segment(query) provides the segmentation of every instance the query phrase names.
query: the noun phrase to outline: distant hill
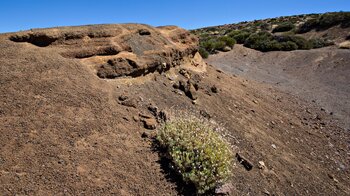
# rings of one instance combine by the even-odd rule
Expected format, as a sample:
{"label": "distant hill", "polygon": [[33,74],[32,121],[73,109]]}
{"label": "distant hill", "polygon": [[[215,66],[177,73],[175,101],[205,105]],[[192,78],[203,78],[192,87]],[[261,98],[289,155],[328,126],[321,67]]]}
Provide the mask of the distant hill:
{"label": "distant hill", "polygon": [[350,26],[350,12],[331,12],[333,13],[315,14],[309,14],[289,16],[252,21],[248,22],[247,21],[234,24],[229,24],[198,29],[191,32],[195,34],[200,38],[201,55],[205,57],[210,53],[212,54],[218,51],[229,51],[235,43],[242,44],[247,47],[265,52],[268,51],[288,51],[300,49],[308,49],[319,48],[334,45],[340,45],[343,47],[348,48],[349,43],[342,43],[350,38],[349,30]]}

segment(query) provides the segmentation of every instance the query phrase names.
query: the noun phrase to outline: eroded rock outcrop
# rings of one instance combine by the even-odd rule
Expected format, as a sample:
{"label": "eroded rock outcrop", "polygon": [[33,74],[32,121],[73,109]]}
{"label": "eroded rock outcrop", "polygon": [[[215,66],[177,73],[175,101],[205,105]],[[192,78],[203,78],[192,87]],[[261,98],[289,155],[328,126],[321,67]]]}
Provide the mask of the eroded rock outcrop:
{"label": "eroded rock outcrop", "polygon": [[136,77],[155,72],[163,72],[181,64],[189,63],[197,67],[202,67],[206,65],[198,56],[197,51],[198,39],[185,30],[175,26],[158,27],[156,28],[146,25],[136,24],[126,24],[124,25],[100,25],[63,28],[37,29],[29,31],[20,32],[10,36],[9,39],[15,42],[26,42],[38,47],[48,47],[53,49],[66,58],[78,59],[83,63],[93,68],[98,77],[103,78],[110,79],[128,76],[132,77]]}

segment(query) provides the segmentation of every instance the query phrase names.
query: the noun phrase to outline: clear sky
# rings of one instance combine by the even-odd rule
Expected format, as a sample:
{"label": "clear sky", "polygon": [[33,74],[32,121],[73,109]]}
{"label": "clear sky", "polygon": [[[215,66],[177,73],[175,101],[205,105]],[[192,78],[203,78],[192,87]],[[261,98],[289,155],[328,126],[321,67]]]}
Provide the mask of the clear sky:
{"label": "clear sky", "polygon": [[176,25],[188,29],[253,20],[281,16],[309,13],[320,13],[332,11],[350,11],[350,0],[238,0],[174,0],[170,1],[162,0],[124,0],[120,1],[116,0],[0,0],[0,32],[11,32],[33,28],[95,24],[118,23],[143,23],[155,26],[168,25]]}

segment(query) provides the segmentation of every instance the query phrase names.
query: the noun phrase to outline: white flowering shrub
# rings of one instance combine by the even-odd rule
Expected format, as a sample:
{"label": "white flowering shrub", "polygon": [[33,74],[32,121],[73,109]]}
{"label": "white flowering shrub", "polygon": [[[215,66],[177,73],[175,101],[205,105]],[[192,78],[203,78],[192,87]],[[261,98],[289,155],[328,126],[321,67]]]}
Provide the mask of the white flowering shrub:
{"label": "white flowering shrub", "polygon": [[163,127],[158,130],[157,139],[161,146],[167,150],[167,154],[173,163],[174,167],[182,176],[184,181],[188,183],[190,182],[194,184],[199,194],[202,194],[213,189],[228,180],[232,173],[232,166],[233,158],[230,146],[228,144],[220,135],[213,131],[211,127],[200,121],[195,119],[179,119],[166,123]]}

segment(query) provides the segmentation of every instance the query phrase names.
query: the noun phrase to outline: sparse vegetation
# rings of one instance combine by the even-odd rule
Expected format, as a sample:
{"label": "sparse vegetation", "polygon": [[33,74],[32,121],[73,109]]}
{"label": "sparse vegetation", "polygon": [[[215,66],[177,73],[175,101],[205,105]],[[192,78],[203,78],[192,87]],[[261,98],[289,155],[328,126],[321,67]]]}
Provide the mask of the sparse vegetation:
{"label": "sparse vegetation", "polygon": [[255,33],[250,35],[246,40],[244,44],[244,46],[254,49],[266,52],[266,51],[279,50],[281,49],[281,47],[276,40],[275,41],[273,37],[270,33],[266,32],[258,32],[260,33]]}
{"label": "sparse vegetation", "polygon": [[295,27],[295,25],[293,23],[289,22],[283,22],[273,29],[272,33],[279,32],[284,32],[293,30]]}
{"label": "sparse vegetation", "polygon": [[349,27],[350,27],[350,12],[335,12],[333,13],[327,13],[319,15],[318,17],[312,18],[308,20],[302,25],[300,27],[298,30],[298,33],[305,33],[310,31],[314,29],[320,31],[318,30],[322,30],[330,28],[334,26],[339,25],[344,28]]}
{"label": "sparse vegetation", "polygon": [[194,184],[199,194],[202,194],[212,190],[219,185],[228,180],[232,173],[232,166],[233,156],[229,146],[219,135],[218,133],[214,132],[210,126],[197,119],[179,119],[167,123],[158,131],[157,140],[163,148],[167,150],[167,155],[172,162],[175,168],[181,175],[185,182]]}
{"label": "sparse vegetation", "polygon": [[275,36],[267,32],[261,32],[253,34],[245,41],[244,46],[261,51],[265,52],[270,51],[289,51],[298,49],[302,50],[306,50],[315,48],[319,48],[331,45],[334,43],[325,40],[323,39],[312,39],[308,40],[302,37],[294,35],[285,35]]}
{"label": "sparse vegetation", "polygon": [[315,39],[310,39],[309,41],[311,44],[313,49],[314,48],[320,48],[332,45],[334,45],[334,43],[325,39],[317,38],[313,38]]}
{"label": "sparse vegetation", "polygon": [[[271,51],[280,51],[305,50],[324,47],[335,44],[326,37],[312,36],[315,38],[309,38],[309,36],[302,34],[312,30],[325,30],[333,26],[338,25],[343,28],[350,27],[350,12],[332,12],[334,13],[300,15],[283,17],[261,20],[257,20],[249,22],[242,22],[240,23],[194,30],[193,32],[200,37],[200,51],[203,57],[206,58],[208,54],[213,54],[219,51],[227,51],[227,46],[231,47],[232,43],[244,44],[244,46],[264,52]],[[275,25],[278,25],[273,29],[270,28]],[[346,39],[350,40],[350,34]],[[330,39],[334,39],[331,36]]]}
{"label": "sparse vegetation", "polygon": [[297,49],[306,50],[307,50],[312,48],[312,44],[307,40],[304,38],[300,36],[292,35],[284,35],[280,36],[275,36],[275,39],[279,42],[281,43],[286,42],[292,42],[296,44],[297,45]]}
{"label": "sparse vegetation", "polygon": [[200,55],[204,58],[206,58],[204,59],[208,58],[209,54],[210,53],[203,48],[201,47],[200,46],[199,51]]}
{"label": "sparse vegetation", "polygon": [[302,25],[298,28],[297,33],[305,33],[311,31],[311,30],[316,28],[318,23],[318,20],[316,18],[312,18],[308,20]]}
{"label": "sparse vegetation", "polygon": [[228,36],[219,36],[211,37],[207,34],[203,34],[200,38],[200,44],[199,51],[201,55],[203,58],[207,58],[209,54],[213,54],[217,52],[218,51],[224,51],[225,47],[229,47],[231,48],[236,44],[236,40]]}
{"label": "sparse vegetation", "polygon": [[226,44],[224,45],[232,48],[234,45],[235,43],[236,45],[236,40],[230,37],[226,36],[221,36],[223,37],[219,37],[218,40],[223,42]]}
{"label": "sparse vegetation", "polygon": [[226,35],[236,40],[236,42],[240,44],[244,44],[245,40],[249,37],[251,33],[250,33],[246,31],[238,30],[234,30],[232,31]]}
{"label": "sparse vegetation", "polygon": [[205,41],[203,41],[200,43],[200,47],[207,51],[207,52],[212,54],[215,53],[216,50],[222,50],[225,46],[225,42],[219,40],[215,38],[211,38]]}

